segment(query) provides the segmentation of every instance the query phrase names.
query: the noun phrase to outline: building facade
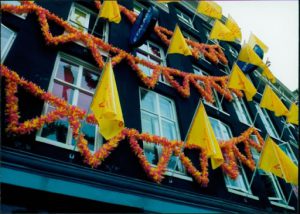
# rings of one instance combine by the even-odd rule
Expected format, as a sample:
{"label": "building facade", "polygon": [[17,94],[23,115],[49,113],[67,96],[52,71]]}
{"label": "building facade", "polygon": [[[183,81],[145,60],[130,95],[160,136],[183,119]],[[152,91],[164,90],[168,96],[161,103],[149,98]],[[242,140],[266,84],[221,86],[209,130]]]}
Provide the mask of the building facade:
{"label": "building facade", "polygon": [[[294,94],[278,81],[274,85],[265,80],[259,68],[247,73],[247,77],[252,81],[258,91],[251,103],[233,93],[233,100],[229,101],[216,87],[205,88],[207,79],[195,81],[206,90],[200,94],[197,87],[190,86],[188,96],[177,88],[185,84],[184,77],[191,75],[224,77],[228,75],[241,47],[239,43],[209,40],[208,36],[214,20],[194,12],[197,2],[189,1],[160,4],[150,1],[120,0],[122,19],[119,24],[111,23],[103,19],[97,19],[99,9],[94,1],[36,1],[20,6],[21,13],[12,9],[21,5],[20,1],[1,1],[1,70],[15,71],[18,75],[71,105],[76,106],[88,113],[89,109],[101,72],[99,66],[109,57],[113,57],[114,71],[126,128],[134,128],[139,132],[164,137],[170,140],[184,141],[186,136],[199,100],[203,102],[218,141],[227,141],[242,134],[251,128],[253,123],[262,137],[271,136],[298,166],[299,136],[298,126],[285,124],[285,117],[275,117],[273,112],[260,108],[259,104],[265,85],[269,84],[282,100],[287,108],[298,98],[298,93]],[[183,213],[244,212],[298,212],[298,188],[286,183],[283,179],[260,170],[253,176],[253,171],[238,158],[235,160],[238,176],[233,180],[222,167],[212,170],[209,163],[208,172],[209,184],[205,187],[198,183],[174,152],[171,156],[162,181],[158,184],[149,178],[127,138],[122,140],[114,150],[109,153],[99,165],[92,167],[86,162],[76,146],[76,140],[72,133],[74,126],[68,116],[43,125],[38,130],[22,131],[18,134],[8,130],[11,118],[7,103],[10,99],[7,79],[17,80],[1,72],[1,155],[2,159],[1,174],[2,191],[1,208],[3,212],[175,212]],[[228,64],[218,58],[216,63],[207,55],[200,53],[198,58],[193,56],[167,55],[167,47],[161,34],[162,28],[172,31],[177,23],[180,27],[184,37],[197,44],[203,43],[220,46]],[[42,115],[56,115],[65,113],[53,102],[45,102],[46,97],[33,94],[30,87],[18,80],[17,92],[20,123]],[[141,47],[136,48],[130,47],[129,40],[132,25],[130,19],[154,4],[159,11],[158,25]],[[81,120],[80,132],[84,134],[89,149],[94,154],[107,143],[100,135],[98,125]],[[155,167],[164,153],[164,146],[140,139],[138,143],[151,167]],[[157,65],[184,72],[184,76],[167,73],[160,74],[154,87],[142,80],[156,72],[152,65]],[[140,63],[114,58],[119,49],[141,59],[151,62],[150,66]],[[199,169],[199,151],[186,149],[183,153],[190,158],[195,167]],[[96,48],[84,42],[90,35],[99,38]],[[49,42],[52,38],[69,33],[74,34],[63,41]],[[258,161],[259,153],[251,146],[250,151],[254,161]],[[203,94],[210,90],[215,102],[210,103]],[[251,140],[259,145],[259,140],[256,135],[250,135]],[[140,73],[133,70],[134,65],[145,74],[141,77]],[[236,147],[243,153],[245,146],[240,144]],[[42,30],[48,26],[51,37]],[[23,126],[23,130],[28,130],[29,124]],[[73,26],[76,30],[70,30],[67,26]],[[101,55],[102,61],[94,60]],[[177,81],[178,86],[173,82],[169,80]],[[59,18],[65,21],[60,23]],[[193,47],[193,43],[187,43]]]}

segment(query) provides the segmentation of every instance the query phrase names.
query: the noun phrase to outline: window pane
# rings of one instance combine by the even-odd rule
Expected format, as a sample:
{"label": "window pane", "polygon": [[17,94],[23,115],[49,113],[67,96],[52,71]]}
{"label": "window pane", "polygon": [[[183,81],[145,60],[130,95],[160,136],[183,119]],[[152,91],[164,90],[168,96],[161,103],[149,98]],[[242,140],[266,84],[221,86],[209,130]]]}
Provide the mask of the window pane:
{"label": "window pane", "polygon": [[[67,118],[63,118],[63,119],[55,121],[55,122],[48,124],[44,125],[41,134],[41,136],[47,138],[51,140],[57,141],[62,143],[66,143],[68,130],[68,123]],[[50,106],[49,105],[47,113],[46,114],[56,109]]]}
{"label": "window pane", "polygon": [[163,136],[170,140],[176,140],[177,138],[176,134],[176,130],[174,122],[169,122],[165,120],[162,120],[162,133],[163,131],[162,136]]}
{"label": "window pane", "polygon": [[266,192],[268,196],[269,197],[280,198],[280,196],[276,189],[277,188],[276,185],[275,180],[272,179],[272,175],[266,174],[262,176],[261,177],[264,182],[266,191]]}
{"label": "window pane", "polygon": [[2,24],[1,25],[1,58],[4,56],[5,50],[6,52],[8,45],[9,47],[9,43],[12,38],[14,34],[14,32],[10,30],[10,29],[6,27]]}
{"label": "window pane", "polygon": [[218,121],[212,118],[209,118],[211,124],[214,132],[217,139],[218,140],[223,140],[222,138],[222,134],[218,124]]}
{"label": "window pane", "polygon": [[[88,122],[81,122],[81,126],[82,126],[81,130],[84,135],[85,135],[85,139],[87,140],[88,144],[88,148],[93,151],[95,150],[95,148],[96,134],[95,136],[96,130],[95,132],[96,127],[95,125],[87,123]],[[72,145],[75,145],[76,142],[74,138],[72,136]]]}
{"label": "window pane", "polygon": [[158,160],[158,155],[156,147],[156,145],[152,143],[148,143],[144,142],[143,144],[144,152],[146,157],[149,162],[149,163],[153,164],[157,164]]}
{"label": "window pane", "polygon": [[55,82],[53,85],[52,94],[63,99],[69,103],[70,104],[72,104],[73,94],[74,90],[69,86],[58,83]]}
{"label": "window pane", "polygon": [[70,63],[64,60],[61,60],[59,63],[58,69],[56,74],[56,78],[60,79],[71,84],[76,84],[77,80],[78,72],[78,66]]}
{"label": "window pane", "polygon": [[99,75],[92,73],[86,69],[83,69],[83,76],[81,82],[81,88],[83,88],[88,90],[92,92],[94,92],[97,86],[98,81],[99,79]]}
{"label": "window pane", "polygon": [[78,101],[77,106],[82,109],[86,111],[87,112],[89,111],[91,102],[92,102],[92,96],[90,95],[84,94],[86,93],[79,92],[78,99]]}
{"label": "window pane", "polygon": [[159,127],[158,118],[156,117],[143,112],[142,113],[142,131],[145,132],[155,135],[159,135]]}
{"label": "window pane", "polygon": [[7,1],[4,0],[2,2],[1,0],[1,5],[4,4],[8,4],[16,6],[20,6],[21,4],[21,2],[14,0],[16,1],[6,0]]}
{"label": "window pane", "polygon": [[171,120],[174,120],[174,114],[172,109],[172,105],[171,101],[168,100],[162,97],[159,98],[160,104],[159,102],[160,108],[160,112],[162,116],[167,118]]}
{"label": "window pane", "polygon": [[[141,64],[138,64],[139,68],[148,76],[151,76],[152,74],[152,70],[148,67]],[[138,57],[147,61],[149,61],[148,57],[142,53],[137,52],[137,57]]]}
{"label": "window pane", "polygon": [[150,50],[150,54],[154,55],[160,58],[161,57],[160,50],[159,48],[150,44],[149,43]]}
{"label": "window pane", "polygon": [[84,12],[76,8],[75,9],[72,15],[71,16],[71,24],[80,30],[84,30],[84,28],[87,28],[86,24],[87,14]]}
{"label": "window pane", "polygon": [[142,88],[141,93],[141,108],[151,112],[157,113],[156,97],[154,93],[146,90],[144,90]]}

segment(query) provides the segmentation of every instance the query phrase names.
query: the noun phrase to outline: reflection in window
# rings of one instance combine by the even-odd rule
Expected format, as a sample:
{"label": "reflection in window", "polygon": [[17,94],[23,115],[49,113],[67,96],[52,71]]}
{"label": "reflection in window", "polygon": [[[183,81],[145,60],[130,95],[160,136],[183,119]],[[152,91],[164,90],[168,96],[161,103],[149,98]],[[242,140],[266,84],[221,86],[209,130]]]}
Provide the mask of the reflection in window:
{"label": "reflection in window", "polygon": [[[71,105],[75,105],[89,113],[90,106],[100,75],[94,71],[97,70],[89,65],[80,62],[68,56],[63,55],[58,57],[54,71],[54,76],[50,85],[50,90],[52,94],[67,101]],[[37,137],[38,140],[69,149],[73,149],[76,142],[72,135],[72,130],[68,122],[67,118],[65,118],[44,126],[41,130]],[[82,127],[81,131],[85,134],[85,137],[88,142],[88,145],[91,150],[97,149],[101,140],[98,133],[98,127],[93,124],[89,124],[85,121],[81,121]],[[49,104],[45,104],[45,114],[46,114],[56,109]]]}
{"label": "reflection in window", "polygon": [[10,47],[11,47],[14,40],[16,36],[15,32],[10,29],[1,23],[1,63],[3,62],[5,58],[9,51]]}
{"label": "reflection in window", "polygon": [[[140,99],[141,108],[142,132],[160,136],[165,137],[169,140],[177,140],[181,137],[179,137],[178,125],[176,115],[175,106],[173,101],[169,99],[154,92],[143,89],[140,89],[140,93],[141,101]],[[162,148],[160,145],[156,145],[152,143],[145,142],[143,143],[144,151],[148,161],[153,164],[157,164],[158,160],[162,153]],[[177,158],[173,155],[169,163],[168,168],[173,170],[176,164]],[[176,169],[175,170],[180,172],[184,172],[184,169],[180,161],[178,160]]]}
{"label": "reflection in window", "polygon": [[246,106],[242,98],[240,100],[233,92],[233,102],[232,102],[238,117],[240,121],[246,124],[251,125],[252,122]]}

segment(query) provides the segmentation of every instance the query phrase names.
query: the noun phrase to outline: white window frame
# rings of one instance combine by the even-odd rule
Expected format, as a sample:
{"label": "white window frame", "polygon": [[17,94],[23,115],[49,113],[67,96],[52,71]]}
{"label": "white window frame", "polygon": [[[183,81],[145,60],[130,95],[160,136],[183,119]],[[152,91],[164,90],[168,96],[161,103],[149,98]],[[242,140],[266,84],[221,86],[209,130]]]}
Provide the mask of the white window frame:
{"label": "white window frame", "polygon": [[162,3],[154,1],[152,1],[153,4],[161,9],[166,12],[169,13],[169,10],[168,3]]}
{"label": "white window frame", "polygon": [[297,148],[299,148],[296,138],[295,138],[290,129],[290,127],[293,127],[293,125],[288,123],[286,123],[285,119],[281,118],[281,122],[283,125],[283,127],[285,127],[283,131],[287,130],[288,131],[289,139],[290,140],[288,140],[290,144]]}
{"label": "white window frame", "polygon": [[[3,0],[5,1],[0,1],[1,3],[1,5],[8,4],[17,6],[21,6],[21,4],[22,6],[21,1],[17,0],[5,0],[7,1]],[[27,13],[19,14],[15,13],[11,13],[14,15],[22,19],[26,19]]]}
{"label": "white window frame", "polygon": [[[14,41],[16,37],[16,32],[12,30],[6,26],[2,23],[1,24],[1,29],[4,28],[8,30],[11,34],[7,42],[4,46],[5,47],[1,47],[1,63],[3,63],[12,46]],[[1,36],[2,38],[2,33]],[[2,53],[3,50],[3,55]]]}
{"label": "white window frame", "polygon": [[74,23],[72,20],[73,17],[72,17],[75,13],[75,11],[76,9],[80,11],[81,12],[86,14],[86,17],[84,25],[80,26],[83,27],[83,31],[81,31],[86,33],[88,31],[90,18],[91,14],[89,10],[78,4],[74,3],[72,3],[70,11],[68,17],[67,21],[74,27],[77,29],[78,29],[77,25],[79,25],[78,23]]}
{"label": "white window frame", "polygon": [[[225,173],[223,173],[226,187],[227,187],[228,192],[229,192],[247,197],[255,200],[259,200],[259,198],[257,196],[253,195],[252,191],[250,187],[248,179],[243,167],[243,166],[239,160],[237,160],[237,164],[239,169],[239,173],[242,177],[240,181],[243,181],[243,186],[245,186],[245,189],[240,187],[231,186],[229,181],[230,177]],[[218,130],[220,134],[222,139],[218,139],[218,135],[216,135],[217,140],[227,140],[232,137],[232,133],[230,127],[226,124],[217,119],[213,118],[214,117],[209,117],[210,121],[213,120],[218,123]],[[225,128],[228,136],[224,136],[223,130],[221,129]]]}
{"label": "white window frame", "polygon": [[[73,64],[76,64],[79,68],[77,83],[80,83],[81,77],[82,79],[83,67],[94,73],[99,75],[99,69],[96,67],[82,60],[62,52],[59,52],[56,58],[52,74],[50,83],[48,88],[48,92],[52,93],[54,83],[60,83],[65,85],[69,84],[55,77],[58,70],[59,63],[64,60]],[[49,139],[41,136],[43,127],[37,132],[36,139],[38,141],[59,147],[67,149],[72,150],[74,149],[74,145],[72,145],[72,130],[69,123],[67,133],[66,142],[64,143]],[[99,133],[99,128],[97,124],[95,127],[95,135],[96,141],[94,145],[94,150],[90,151],[93,153],[99,149],[103,143],[103,137]],[[78,100],[79,92],[78,86],[76,83],[76,88],[73,93],[73,100],[70,104],[76,106]],[[42,115],[45,115],[50,105],[45,101],[42,112]],[[80,91],[81,91],[92,96],[94,93],[80,87]],[[78,151],[77,145],[75,151]],[[69,86],[72,87],[74,86]]]}
{"label": "white window frame", "polygon": [[[176,13],[177,17],[181,22],[181,23],[185,24],[188,28],[192,29],[197,32],[199,32],[195,27],[190,16],[187,14],[183,12],[178,9],[176,9]],[[189,18],[187,20],[185,17],[185,16]]]}
{"label": "white window frame", "polygon": [[[162,116],[161,116],[159,104],[159,99],[160,97],[170,102],[172,106],[174,120],[171,121],[175,123],[175,127],[176,135],[177,140],[180,140],[180,134],[176,109],[175,102],[171,99],[165,96],[151,90],[146,89],[142,87],[139,87],[140,112],[142,118],[142,113],[144,113],[157,116],[158,120],[159,132],[162,133],[162,124],[161,119],[167,119]],[[156,106],[157,112],[158,113],[154,113],[142,108],[141,92],[142,90],[147,91],[154,94],[155,96],[155,100],[154,102]],[[181,164],[182,171],[173,170],[168,168],[167,169],[165,174],[171,176],[177,177],[185,180],[192,181],[192,178],[187,175],[185,169],[185,168],[180,161],[179,157],[177,157],[178,159],[178,163]],[[151,166],[155,166],[155,165],[151,163]],[[159,147],[158,146],[154,144],[155,147]],[[148,142],[143,142],[143,144],[147,143]],[[159,154],[154,154],[157,155],[159,158]],[[142,126],[142,120],[141,122],[141,128]],[[172,139],[170,140],[174,140],[176,139]]]}
{"label": "white window frame", "polygon": [[[215,89],[213,88],[211,88],[213,93],[213,96],[215,100],[216,106],[213,104],[209,102],[207,102],[203,97],[203,100],[204,104],[208,105],[218,110],[219,111],[226,113],[227,112],[224,112],[220,101],[217,93]],[[196,74],[204,76],[208,76],[208,74],[204,71],[198,67],[194,65],[193,66],[193,70],[194,74]],[[196,82],[201,83],[203,82],[199,80]]]}
{"label": "white window frame", "polygon": [[[279,139],[280,141],[277,131],[273,125],[273,124],[266,110],[267,109],[261,108],[260,108],[259,104],[257,102],[253,102],[255,103],[256,110],[257,110],[260,117],[262,121],[262,122],[264,125],[268,134],[272,137],[276,139]],[[272,129],[271,131],[269,128],[269,127]]]}
{"label": "white window frame", "polygon": [[[246,106],[242,98],[240,99],[237,97],[235,93],[232,93],[233,97],[234,98],[232,103],[233,105],[239,120],[241,122],[249,126],[252,124],[252,120],[249,114]],[[239,114],[244,114],[246,118],[247,119],[245,119]]]}
{"label": "white window frame", "polygon": [[[268,197],[268,200],[269,198],[271,204],[276,206],[283,207],[289,209],[294,210],[294,207],[288,206],[287,201],[281,187],[279,182],[276,176],[269,172],[266,172],[262,170],[258,169],[258,174],[259,172],[260,176],[268,176],[272,182],[273,187],[274,191],[277,196],[278,197]],[[260,155],[257,151],[257,150],[251,147],[251,152],[253,156],[253,158],[256,164],[259,161]],[[256,135],[251,135],[252,141],[253,139],[255,143],[259,144],[259,141]],[[292,151],[288,144],[286,144],[290,150],[291,151]],[[293,152],[292,153],[294,156]]]}
{"label": "white window frame", "polygon": [[[150,45],[151,45],[159,49],[159,54],[160,52],[161,57],[159,57],[146,51],[142,49],[141,50],[141,46],[136,50],[137,54],[138,52],[144,55],[146,55],[148,61],[150,61],[150,59],[155,59],[153,60],[158,61],[161,63],[158,65],[166,66],[166,59],[165,54],[162,47],[154,43],[149,40],[146,40],[143,45],[145,45],[147,46],[147,50],[150,50]],[[171,86],[169,82],[167,81],[163,75],[162,73],[159,77],[158,81],[165,84],[169,86]],[[145,74],[145,75],[149,76],[146,74]],[[142,70],[141,67],[140,69]]]}

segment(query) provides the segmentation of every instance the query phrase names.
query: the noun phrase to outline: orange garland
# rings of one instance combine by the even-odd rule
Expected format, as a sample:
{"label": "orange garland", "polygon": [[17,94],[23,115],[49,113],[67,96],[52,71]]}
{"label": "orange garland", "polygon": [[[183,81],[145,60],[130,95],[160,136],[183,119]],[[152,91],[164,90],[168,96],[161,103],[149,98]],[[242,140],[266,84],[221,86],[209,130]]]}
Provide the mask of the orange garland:
{"label": "orange garland", "polygon": [[[80,41],[86,45],[90,49],[92,54],[100,69],[101,70],[104,64],[102,57],[98,50],[99,48],[109,53],[115,57],[112,58],[113,66],[125,59],[135,72],[136,72],[140,79],[147,87],[152,88],[158,83],[159,75],[164,75],[166,80],[184,97],[190,97],[190,83],[192,83],[200,94],[209,102],[214,102],[213,95],[211,88],[213,88],[230,101],[233,99],[231,92],[232,91],[237,94],[238,98],[244,95],[239,91],[227,89],[228,76],[218,77],[208,77],[184,72],[176,69],[154,64],[148,61],[135,57],[128,53],[118,48],[112,46],[106,43],[101,39],[87,33],[84,33],[70,25],[70,24],[47,10],[31,2],[24,1],[21,6],[17,6],[6,4],[1,5],[1,10],[5,12],[18,13],[18,14],[34,12],[37,14],[41,27],[41,29],[47,43],[57,45],[61,43],[76,41]],[[193,51],[205,50],[208,52],[203,52],[204,55],[209,55],[209,53],[215,53],[210,57],[225,63],[224,59],[226,59],[220,47],[197,43],[187,40],[194,47]],[[48,20],[53,21],[65,29],[65,34],[57,36],[53,36],[50,31]],[[122,6],[120,6],[121,11],[132,21],[135,21],[135,14]],[[153,69],[153,75],[149,77],[145,75],[138,65],[139,64],[143,65],[149,68]],[[161,36],[164,32],[169,35],[173,33],[165,29],[157,26],[155,29]],[[178,77],[183,79],[183,85],[181,85],[176,81],[174,77]],[[205,83],[205,88],[199,85],[196,80],[201,80]],[[100,9],[100,4],[97,0],[96,6]]]}

